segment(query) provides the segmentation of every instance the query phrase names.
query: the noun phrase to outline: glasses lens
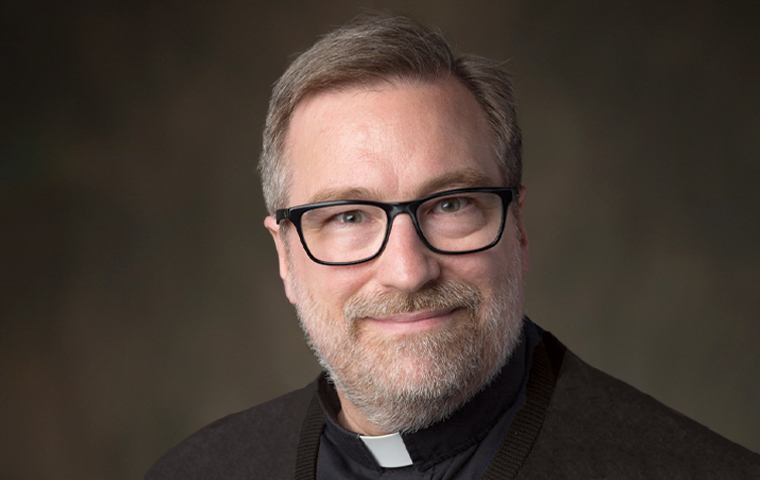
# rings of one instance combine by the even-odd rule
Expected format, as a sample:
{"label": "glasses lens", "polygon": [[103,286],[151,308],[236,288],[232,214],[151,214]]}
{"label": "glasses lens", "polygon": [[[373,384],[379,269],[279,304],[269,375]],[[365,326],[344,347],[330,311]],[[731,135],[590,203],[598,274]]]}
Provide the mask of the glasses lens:
{"label": "glasses lens", "polygon": [[301,217],[301,226],[304,242],[313,256],[320,261],[332,263],[344,263],[355,262],[367,259],[377,254],[382,246],[387,224],[387,216],[383,209],[373,206],[358,204],[344,204],[346,205],[331,206],[316,208],[308,211]]}
{"label": "glasses lens", "polygon": [[449,196],[436,197],[422,204],[417,211],[417,215],[420,227],[429,244],[439,250],[452,253],[476,250],[483,248],[493,243],[497,238],[502,227],[503,217],[503,204],[501,196],[495,193],[475,192],[468,192]]}

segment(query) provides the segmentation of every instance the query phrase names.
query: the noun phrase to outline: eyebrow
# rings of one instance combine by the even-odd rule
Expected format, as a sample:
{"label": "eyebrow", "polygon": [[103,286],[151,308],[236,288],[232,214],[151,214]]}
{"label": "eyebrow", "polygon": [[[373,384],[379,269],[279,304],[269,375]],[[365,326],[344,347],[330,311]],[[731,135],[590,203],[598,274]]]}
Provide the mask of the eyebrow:
{"label": "eyebrow", "polygon": [[[417,193],[418,198],[447,189],[496,186],[497,181],[477,170],[469,168],[465,168],[444,173],[425,182]],[[316,193],[309,199],[307,204],[311,204],[339,200],[376,200],[382,197],[381,191],[362,187],[351,187],[349,188],[326,188]]]}
{"label": "eyebrow", "polygon": [[495,180],[476,169],[466,168],[445,173],[425,182],[419,193],[422,197],[445,189],[495,186]]}
{"label": "eyebrow", "polygon": [[379,192],[373,189],[369,189],[361,187],[352,187],[350,188],[329,188],[319,191],[308,200],[307,204],[319,203],[338,200],[370,200],[379,198]]}

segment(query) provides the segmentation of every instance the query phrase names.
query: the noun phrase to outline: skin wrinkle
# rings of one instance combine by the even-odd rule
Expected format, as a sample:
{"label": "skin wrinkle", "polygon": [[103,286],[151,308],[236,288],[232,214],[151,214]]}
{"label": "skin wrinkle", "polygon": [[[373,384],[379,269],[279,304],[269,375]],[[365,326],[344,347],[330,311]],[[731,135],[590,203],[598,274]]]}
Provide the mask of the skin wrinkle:
{"label": "skin wrinkle", "polygon": [[[411,200],[423,197],[441,191],[458,188],[492,186],[493,180],[473,169],[462,169],[456,171],[444,173],[431,179],[423,185]],[[337,188],[327,188],[319,191],[310,198],[306,204],[310,204],[338,200],[375,200],[384,196],[381,191],[360,187],[352,187],[347,189]]]}
{"label": "skin wrinkle", "polygon": [[[520,336],[523,312],[523,281],[528,267],[528,249],[520,217],[513,214],[521,209],[525,192],[521,187],[520,196],[512,203],[501,242],[489,250],[467,255],[439,255],[425,248],[407,214],[395,219],[385,251],[373,261],[339,268],[316,264],[307,258],[294,229],[280,228],[271,216],[265,222],[278,247],[281,273],[289,300],[295,305],[307,339],[336,386],[341,403],[340,423],[349,430],[370,435],[416,430],[444,419],[485,386],[508,358]],[[457,81],[387,87],[360,95],[332,91],[312,96],[293,113],[288,149],[294,176],[288,205],[301,205],[332,196],[371,195],[370,201],[410,201],[434,192],[458,187],[502,186],[504,180],[490,144],[491,133],[484,114],[471,94]],[[419,313],[440,311],[431,323],[421,325],[372,320],[403,311]],[[340,135],[334,137],[331,127],[338,124]],[[365,145],[367,131],[374,145]],[[414,143],[410,151],[403,146]]]}
{"label": "skin wrinkle", "polygon": [[[341,326],[329,328],[331,321],[296,278],[292,279],[298,315],[309,344],[341,394],[355,405],[369,421],[383,431],[414,432],[444,419],[489,383],[507,361],[517,344],[521,332],[523,299],[522,282],[514,273],[519,272],[522,259],[517,256],[508,271],[512,273],[489,307],[484,306],[483,295],[478,288],[465,282],[452,282],[428,287],[413,294],[386,292],[366,297],[358,296],[351,298],[345,306]],[[425,309],[462,309],[465,317],[450,328],[405,336],[400,339],[373,335],[362,326],[361,319],[368,317],[384,317],[399,313]],[[479,313],[485,309],[483,322],[479,321]],[[402,365],[398,358],[411,361]]]}
{"label": "skin wrinkle", "polygon": [[[293,114],[295,118],[297,110],[302,117],[304,107],[317,102],[316,108],[311,108],[306,119],[313,120],[321,115],[325,116],[328,121],[323,121],[319,129],[319,137],[336,145],[336,150],[353,160],[371,163],[384,162],[372,146],[390,141],[390,132],[395,128],[403,128],[400,121],[388,121],[383,112],[362,112],[364,123],[373,120],[386,126],[383,132],[373,134],[363,125],[352,125],[340,118],[335,112],[325,111],[319,100],[325,94],[340,93],[347,97],[347,101],[358,100],[388,89],[423,86],[429,83],[402,78],[394,80],[384,79],[373,84],[371,88],[364,86],[346,86],[311,92],[303,97]],[[438,137],[456,137],[460,126],[456,120],[445,127],[433,117],[422,117],[430,127],[420,132],[415,139],[408,138],[398,143],[398,162],[393,163],[395,178],[403,178],[409,176],[411,166],[408,160],[413,157],[420,140]],[[314,143],[318,137],[304,138],[297,129],[289,128],[286,133],[283,151],[287,175],[283,188],[289,192],[292,186],[292,158],[291,146],[297,143],[307,150],[318,148]],[[470,148],[493,152],[493,135],[487,121],[479,110],[480,115],[469,115],[486,133],[485,138],[470,139]],[[467,115],[447,105],[445,110],[435,114],[447,116],[458,120]],[[505,177],[502,165],[497,163],[500,175],[473,186],[489,186]],[[425,111],[425,102],[421,100],[411,100],[409,106],[419,112]],[[445,93],[439,92],[431,100],[441,104],[446,104]],[[348,136],[352,137],[350,148],[340,148],[343,139]],[[438,82],[444,83],[448,82],[463,86],[459,79],[449,78]],[[311,200],[305,203],[315,203],[322,200]],[[473,99],[472,93],[468,91],[466,95]]]}
{"label": "skin wrinkle", "polygon": [[512,82],[502,63],[476,56],[465,55],[455,56],[449,44],[442,34],[406,18],[374,18],[370,15],[329,33],[298,57],[274,85],[263,136],[263,147],[259,165],[262,176],[264,195],[269,213],[287,206],[292,184],[292,172],[285,154],[286,136],[292,133],[291,125],[292,115],[308,96],[328,92],[376,92],[388,87],[455,81],[466,88],[477,102],[493,137],[482,144],[491,149],[506,185],[519,185],[521,176],[521,134],[516,122]]}

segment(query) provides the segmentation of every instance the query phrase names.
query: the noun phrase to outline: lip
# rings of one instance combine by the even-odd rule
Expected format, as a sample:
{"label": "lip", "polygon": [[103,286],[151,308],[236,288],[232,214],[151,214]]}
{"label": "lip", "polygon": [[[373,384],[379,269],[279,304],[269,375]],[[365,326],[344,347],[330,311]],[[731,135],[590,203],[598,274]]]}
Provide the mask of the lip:
{"label": "lip", "polygon": [[417,331],[435,327],[450,321],[457,308],[450,308],[441,310],[424,310],[413,312],[399,314],[387,317],[370,317],[363,319],[377,328],[400,333]]}

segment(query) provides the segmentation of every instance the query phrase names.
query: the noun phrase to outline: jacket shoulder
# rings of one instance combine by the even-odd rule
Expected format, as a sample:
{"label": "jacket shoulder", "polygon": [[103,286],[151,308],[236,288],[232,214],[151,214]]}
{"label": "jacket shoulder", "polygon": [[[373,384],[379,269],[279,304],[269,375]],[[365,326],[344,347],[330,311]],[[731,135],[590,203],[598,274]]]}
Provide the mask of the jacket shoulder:
{"label": "jacket shoulder", "polygon": [[556,478],[557,472],[565,472],[559,478],[760,478],[760,456],[728,440],[625,383],[610,376],[588,365],[568,350],[564,356],[556,385],[540,435],[521,473],[521,478]]}
{"label": "jacket shoulder", "polygon": [[311,383],[306,387],[244,411],[229,415],[204,427],[183,441],[158,460],[145,476],[145,480],[196,479],[223,479],[228,480],[256,478],[292,478],[300,432],[310,402],[315,392],[315,384]]}

